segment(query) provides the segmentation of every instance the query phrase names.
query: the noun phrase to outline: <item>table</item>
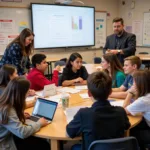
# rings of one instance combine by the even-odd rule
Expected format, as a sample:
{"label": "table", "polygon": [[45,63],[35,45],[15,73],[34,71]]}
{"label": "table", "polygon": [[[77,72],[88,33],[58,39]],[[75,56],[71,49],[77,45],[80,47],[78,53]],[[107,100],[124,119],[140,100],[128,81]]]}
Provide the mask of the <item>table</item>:
{"label": "table", "polygon": [[52,75],[52,63],[60,60],[59,58],[47,58],[46,61],[47,59],[48,67],[48,77],[50,80],[50,72]]}
{"label": "table", "polygon": [[141,60],[143,64],[147,64],[149,66],[147,66],[149,70],[150,66],[150,55],[148,54],[138,54],[135,56],[138,56]]}
{"label": "table", "polygon": [[[45,127],[41,128],[42,129],[33,135],[38,137],[45,138],[52,140],[51,141],[51,150],[59,150],[59,146],[60,142],[58,141],[63,140],[79,140],[82,138],[80,137],[79,137],[72,139],[66,136],[66,126],[67,124],[66,117],[61,107],[62,106],[58,106],[58,107],[55,114],[53,122]],[[69,107],[78,106],[91,106],[92,102],[90,99],[83,99],[78,95],[81,93],[85,93],[85,91],[82,91],[82,92],[75,94],[71,94],[71,96],[69,102]],[[142,117],[140,116],[132,117],[134,116],[128,116],[129,120],[131,124],[131,128],[137,125],[142,119]],[[26,113],[27,112],[31,114],[33,108],[28,108],[30,109],[26,109]],[[130,132],[126,133],[129,134],[129,133]]]}

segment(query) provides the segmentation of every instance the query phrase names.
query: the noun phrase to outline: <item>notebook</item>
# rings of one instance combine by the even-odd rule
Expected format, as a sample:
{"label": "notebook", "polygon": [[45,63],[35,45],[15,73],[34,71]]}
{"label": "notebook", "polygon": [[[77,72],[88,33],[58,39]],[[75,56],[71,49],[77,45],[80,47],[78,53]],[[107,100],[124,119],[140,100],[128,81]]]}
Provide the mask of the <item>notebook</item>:
{"label": "notebook", "polygon": [[42,98],[38,98],[36,102],[31,116],[30,115],[30,120],[37,122],[41,117],[43,117],[49,122],[47,123],[51,123],[53,119],[58,103],[53,101],[47,100]]}

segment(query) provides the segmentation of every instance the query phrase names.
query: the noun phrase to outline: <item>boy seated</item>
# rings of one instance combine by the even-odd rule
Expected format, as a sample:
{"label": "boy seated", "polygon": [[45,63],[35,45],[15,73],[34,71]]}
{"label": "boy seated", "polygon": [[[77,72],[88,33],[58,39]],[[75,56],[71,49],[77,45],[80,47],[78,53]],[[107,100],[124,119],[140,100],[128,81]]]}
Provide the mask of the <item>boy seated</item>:
{"label": "boy seated", "polygon": [[36,91],[41,90],[43,89],[45,85],[51,84],[55,83],[56,87],[58,84],[58,74],[60,70],[60,66],[56,66],[55,70],[54,68],[53,76],[51,81],[47,79],[44,75],[44,73],[48,67],[47,61],[46,60],[46,56],[43,54],[35,54],[32,58],[32,64],[34,68],[31,70],[27,76],[27,78],[30,82],[31,84],[30,88],[36,90]]}
{"label": "boy seated", "polygon": [[111,92],[112,81],[108,74],[104,73],[106,72],[95,72],[90,75],[87,80],[88,92],[88,94],[91,98],[94,103],[93,104],[90,108],[81,108],[74,117],[72,121],[66,126],[66,130],[69,137],[73,138],[82,134],[83,140],[82,149],[87,150],[89,146],[93,141],[103,139],[119,138],[124,136],[124,132],[130,127],[130,124],[127,116],[125,110],[121,107],[119,107],[111,106],[110,102],[107,99]]}

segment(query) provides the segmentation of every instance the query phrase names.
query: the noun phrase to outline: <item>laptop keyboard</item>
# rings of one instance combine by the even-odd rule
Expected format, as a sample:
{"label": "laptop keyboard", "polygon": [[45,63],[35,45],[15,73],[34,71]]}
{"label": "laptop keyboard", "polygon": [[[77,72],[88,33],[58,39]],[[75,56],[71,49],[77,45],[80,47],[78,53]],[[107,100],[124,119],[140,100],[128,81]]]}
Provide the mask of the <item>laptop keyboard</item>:
{"label": "laptop keyboard", "polygon": [[35,122],[36,122],[41,118],[38,118],[34,116],[30,116],[30,118],[29,119]]}

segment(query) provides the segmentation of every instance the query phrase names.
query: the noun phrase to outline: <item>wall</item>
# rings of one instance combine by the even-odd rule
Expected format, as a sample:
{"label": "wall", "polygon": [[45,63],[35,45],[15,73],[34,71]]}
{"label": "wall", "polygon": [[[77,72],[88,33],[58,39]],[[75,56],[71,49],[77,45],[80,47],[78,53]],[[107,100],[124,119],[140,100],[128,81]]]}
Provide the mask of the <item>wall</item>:
{"label": "wall", "polygon": [[[132,21],[135,20],[143,20],[143,13],[145,12],[149,12],[150,10],[150,1],[148,0],[134,0],[135,2],[135,8],[133,9],[131,9],[131,4],[133,0],[119,0],[119,16],[123,17],[125,22],[125,25],[132,25]],[[136,53],[142,52],[143,51],[147,51],[148,53],[150,48],[142,47],[137,47],[137,51]],[[133,17],[129,17],[129,14],[127,13],[131,12],[132,16]],[[125,5],[122,5],[122,1],[125,1]]]}
{"label": "wall", "polygon": [[[119,4],[118,1],[120,0],[83,0],[81,1],[85,3],[85,5],[90,6],[95,6],[96,11],[97,10],[101,10],[106,11],[111,14],[110,15],[107,19],[107,35],[111,34],[112,32],[112,19],[118,15],[118,8]],[[42,53],[45,53],[48,57],[53,58],[59,58],[68,57],[71,53],[77,51],[75,52],[80,52],[83,57],[84,57],[84,61],[89,62],[87,63],[91,63],[93,62],[93,58],[96,54],[96,56],[101,56],[102,54],[102,50],[94,50],[82,48],[75,48],[73,49],[68,50],[64,49],[55,49],[48,51],[50,50],[43,50],[42,49]],[[23,1],[22,3],[18,2],[0,2],[0,6],[16,6],[29,7],[30,3],[30,2],[35,3],[52,3],[55,1],[53,0],[21,0]],[[35,51],[37,52],[41,52],[41,51]],[[79,3],[75,3],[78,4],[79,6]]]}

